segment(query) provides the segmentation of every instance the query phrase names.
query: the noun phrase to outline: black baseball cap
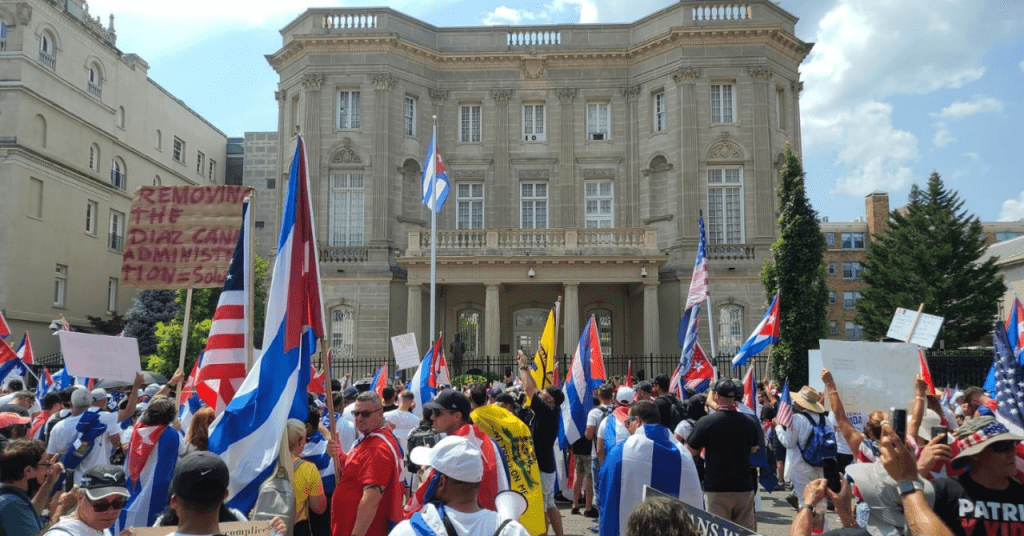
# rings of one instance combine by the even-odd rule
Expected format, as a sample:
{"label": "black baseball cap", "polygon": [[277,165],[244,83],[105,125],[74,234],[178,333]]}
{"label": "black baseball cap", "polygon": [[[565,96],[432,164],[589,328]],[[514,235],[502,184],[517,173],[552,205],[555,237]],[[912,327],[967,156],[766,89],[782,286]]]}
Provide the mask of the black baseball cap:
{"label": "black baseball cap", "polygon": [[424,409],[444,410],[459,411],[468,421],[471,411],[471,406],[469,401],[465,395],[458,391],[451,389],[444,389],[432,400],[423,405]]}
{"label": "black baseball cap", "polygon": [[117,495],[128,498],[130,495],[126,487],[126,476],[124,471],[121,467],[114,465],[97,465],[84,472],[81,477],[79,487],[87,496],[91,500],[96,501],[112,495]]}
{"label": "black baseball cap", "polygon": [[357,388],[352,386],[346,388],[343,392],[343,398],[347,400],[350,399],[354,399],[358,396],[359,392]]}
{"label": "black baseball cap", "polygon": [[715,385],[714,390],[719,395],[732,398],[739,398],[743,396],[744,390],[743,385],[739,380],[725,378],[727,379],[720,379]]}
{"label": "black baseball cap", "polygon": [[643,391],[647,393],[653,393],[653,386],[651,382],[646,381],[642,381],[637,384],[637,390]]}
{"label": "black baseball cap", "polygon": [[228,469],[224,461],[216,454],[206,451],[199,451],[187,455],[179,460],[175,469],[172,482],[172,493],[192,503],[218,503],[223,501],[225,492],[228,488],[230,478]]}

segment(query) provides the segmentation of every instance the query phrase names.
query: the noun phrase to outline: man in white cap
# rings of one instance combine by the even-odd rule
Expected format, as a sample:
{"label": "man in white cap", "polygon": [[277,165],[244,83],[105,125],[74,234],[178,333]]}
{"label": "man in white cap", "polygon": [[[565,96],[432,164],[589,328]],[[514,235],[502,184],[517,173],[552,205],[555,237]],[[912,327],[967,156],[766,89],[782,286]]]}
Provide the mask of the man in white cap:
{"label": "man in white cap", "polygon": [[635,392],[631,387],[620,386],[615,394],[616,406],[614,410],[599,423],[596,433],[595,448],[599,465],[603,462],[608,452],[616,445],[626,440],[631,435],[625,424],[629,416],[629,409],[635,399]]}
{"label": "man in white cap", "polygon": [[70,515],[62,517],[46,532],[46,536],[94,536],[98,533],[106,533],[118,518],[129,495],[126,485],[125,472],[121,467],[113,465],[99,465],[91,468],[82,475],[81,484],[77,492],[77,510]]}
{"label": "man in white cap", "polygon": [[[831,432],[824,415],[825,410],[820,402],[821,396],[814,388],[805,385],[797,392],[790,392],[793,403],[793,416],[791,425],[788,429],[780,424],[776,424],[776,434],[781,444],[788,450],[787,463],[793,490],[792,494],[787,499],[793,506],[797,506],[798,498],[803,496],[805,487],[809,482],[824,477],[822,466],[814,466],[807,462],[806,457],[808,444],[815,427],[824,425]],[[833,437],[831,457],[836,455],[836,444]]]}
{"label": "man in white cap", "polygon": [[[408,520],[401,522],[390,532],[390,536],[421,536],[431,534],[436,536],[457,535],[462,536],[477,535],[528,536],[526,529],[515,520],[521,512],[498,512],[482,509],[477,502],[478,490],[483,473],[482,453],[469,440],[460,436],[448,436],[433,447],[417,447],[409,454],[413,463],[431,467],[440,475],[434,497],[441,502],[441,506],[430,503]],[[506,491],[499,494],[498,505],[502,503],[501,495],[516,492]],[[525,508],[525,501],[520,497]]]}

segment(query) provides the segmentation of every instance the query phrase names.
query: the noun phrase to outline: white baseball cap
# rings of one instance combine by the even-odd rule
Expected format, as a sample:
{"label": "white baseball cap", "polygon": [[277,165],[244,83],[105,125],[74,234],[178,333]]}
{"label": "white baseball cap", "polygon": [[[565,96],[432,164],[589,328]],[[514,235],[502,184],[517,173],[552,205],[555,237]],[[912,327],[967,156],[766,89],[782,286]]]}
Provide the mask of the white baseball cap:
{"label": "white baseball cap", "polygon": [[620,386],[617,391],[616,395],[616,399],[619,404],[624,404],[628,405],[633,403],[635,399],[635,392],[633,388],[628,387],[624,386]]}
{"label": "white baseball cap", "polygon": [[458,436],[448,436],[441,440],[433,447],[420,446],[413,449],[410,454],[410,459],[415,465],[430,466],[438,472],[458,481],[472,483],[481,482],[483,473],[483,464],[481,451],[464,437]]}

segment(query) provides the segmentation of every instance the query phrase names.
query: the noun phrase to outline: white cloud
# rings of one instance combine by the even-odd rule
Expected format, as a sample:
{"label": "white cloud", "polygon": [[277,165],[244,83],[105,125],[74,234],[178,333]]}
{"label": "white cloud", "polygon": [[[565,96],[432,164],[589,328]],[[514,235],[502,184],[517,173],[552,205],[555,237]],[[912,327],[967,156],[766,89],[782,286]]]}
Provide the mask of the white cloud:
{"label": "white cloud", "polygon": [[598,21],[599,11],[595,0],[554,0],[550,3],[543,6],[538,11],[531,11],[524,9],[516,9],[502,5],[489,12],[483,19],[484,25],[513,25],[522,23],[531,24],[544,24],[569,22],[588,23],[594,23]]}
{"label": "white cloud", "polygon": [[[283,13],[296,15],[303,10],[276,0],[220,0],[212,2],[205,0],[178,0],[174,2],[141,1],[137,0],[90,0],[88,3],[91,15],[101,15],[101,20],[105,23],[108,14],[112,13],[116,16],[130,13],[147,16],[164,17],[172,19],[188,19],[193,24],[203,19],[208,22],[220,19],[234,21],[244,21],[257,26]],[[202,13],[202,17],[193,17],[194,13]]]}
{"label": "white cloud", "polygon": [[938,147],[945,147],[954,141],[956,141],[956,138],[952,136],[949,130],[943,125],[937,130],[935,135],[933,139],[933,143]]}
{"label": "white cloud", "polygon": [[1014,199],[1008,199],[1003,202],[998,221],[1015,221],[1024,220],[1024,191],[1022,191],[1018,197]]}
{"label": "white cloud", "polygon": [[979,153],[975,152],[968,152],[961,155],[965,157],[966,157],[972,161],[972,162],[976,162],[980,159]]}
{"label": "white cloud", "polygon": [[519,24],[523,17],[521,11],[503,5],[497,7],[483,18],[483,24],[488,25],[510,25]]}
{"label": "white cloud", "polygon": [[954,102],[942,110],[937,114],[932,115],[944,119],[961,119],[973,115],[981,113],[986,113],[1001,112],[1003,109],[1003,103],[997,99],[989,97],[978,97],[972,102]]}

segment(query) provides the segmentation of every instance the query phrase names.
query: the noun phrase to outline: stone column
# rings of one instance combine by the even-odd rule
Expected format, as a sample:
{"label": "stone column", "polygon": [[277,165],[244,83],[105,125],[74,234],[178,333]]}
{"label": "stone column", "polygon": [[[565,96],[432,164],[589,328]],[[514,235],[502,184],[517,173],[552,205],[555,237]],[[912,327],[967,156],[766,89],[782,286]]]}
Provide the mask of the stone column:
{"label": "stone column", "polygon": [[496,117],[494,135],[494,153],[495,157],[494,170],[495,177],[493,192],[485,193],[488,203],[485,207],[485,211],[490,213],[490,217],[485,215],[485,226],[489,228],[511,228],[518,227],[518,222],[514,226],[511,215],[517,213],[518,203],[509,201],[518,198],[514,191],[513,179],[510,175],[509,142],[509,103],[512,93],[511,89],[492,89],[491,95],[495,102]]}
{"label": "stone column", "polygon": [[[754,238],[772,239],[775,234],[775,218],[774,209],[776,196],[773,186],[773,176],[770,116],[770,82],[772,78],[772,69],[764,66],[751,66],[748,70],[753,83],[752,99],[753,121],[753,170],[745,170],[744,183],[753,185],[753,190],[746,190],[746,197],[755,199],[753,212],[754,226]],[[747,236],[746,242],[752,242],[751,237]],[[747,212],[747,218],[751,218],[751,213]]]}
{"label": "stone column", "polygon": [[370,76],[375,88],[373,103],[373,145],[373,182],[370,206],[372,211],[371,220],[370,243],[380,246],[388,244],[390,240],[389,171],[388,160],[389,156],[390,116],[390,90],[394,88],[397,79],[388,73],[375,73]]}
{"label": "stone column", "polygon": [[639,179],[637,171],[639,170],[639,125],[638,96],[640,92],[640,85],[633,85],[623,89],[623,94],[627,102],[626,111],[626,142],[625,175],[619,183],[621,187],[617,193],[624,209],[620,211],[615,226],[630,227],[635,227],[640,224],[639,211]]}
{"label": "stone column", "polygon": [[[304,74],[301,79],[305,100],[305,114],[301,133],[305,141],[311,194],[315,200],[325,198],[323,188],[326,178],[321,169],[319,155],[321,132],[320,120],[323,115],[321,108],[321,87],[324,81],[324,74]],[[315,223],[320,234],[317,238],[323,245],[328,243],[328,212],[326,203],[322,203],[323,210],[314,210]],[[314,201],[314,207],[321,208],[321,203]]]}
{"label": "stone column", "polygon": [[500,317],[499,296],[500,284],[493,283],[485,284],[485,305],[484,322],[485,326],[484,347],[485,355],[494,358],[499,355],[500,349],[500,332],[501,322]]}
{"label": "stone column", "polygon": [[[290,156],[287,162],[284,157],[290,137],[289,129],[285,123],[286,107],[288,100],[287,90],[275,91],[275,97],[279,106],[277,156],[278,167],[275,175],[270,176],[275,180],[276,190],[270,194],[275,200],[273,214],[268,214],[264,217],[265,225],[271,229],[280,229],[281,210],[284,205],[284,195],[286,191],[284,181],[280,177],[286,174],[290,163]],[[275,246],[268,261],[273,265],[276,254],[276,246]]]}
{"label": "stone column", "polygon": [[563,301],[564,309],[562,313],[564,320],[564,339],[563,346],[565,354],[572,356],[579,341],[580,333],[579,304],[579,282],[566,282],[564,285],[564,296]]}
{"label": "stone column", "polygon": [[677,204],[682,213],[677,219],[677,241],[685,238],[694,240],[698,239],[698,227],[695,223],[701,207],[701,182],[698,163],[704,160],[704,155],[700,155],[697,115],[697,106],[696,83],[700,73],[697,67],[684,67],[677,70],[672,76],[677,85],[679,98],[680,154],[683,165],[679,166],[681,177],[677,191]]}
{"label": "stone column", "polygon": [[789,128],[791,135],[790,139],[791,149],[798,157],[802,159],[802,137],[800,117],[800,96],[804,85],[802,81],[793,81],[790,86],[791,88],[791,95],[789,102],[792,104],[787,121],[787,127]]}
{"label": "stone column", "polygon": [[560,127],[558,181],[559,185],[556,189],[553,184],[551,190],[553,196],[557,195],[558,199],[552,199],[550,216],[551,228],[573,228],[581,226],[579,215],[579,206],[582,202],[582,198],[578,196],[574,166],[574,124],[575,120],[573,102],[577,90],[573,88],[562,88],[554,90],[560,102]]}
{"label": "stone column", "polygon": [[411,332],[416,334],[417,342],[421,355],[425,353],[426,349],[424,341],[429,340],[423,338],[422,311],[423,283],[407,283],[408,292],[407,315],[407,332]]}
{"label": "stone column", "polygon": [[644,307],[643,329],[644,351],[645,355],[661,355],[659,332],[660,322],[658,302],[658,280],[655,276],[644,281]]}

